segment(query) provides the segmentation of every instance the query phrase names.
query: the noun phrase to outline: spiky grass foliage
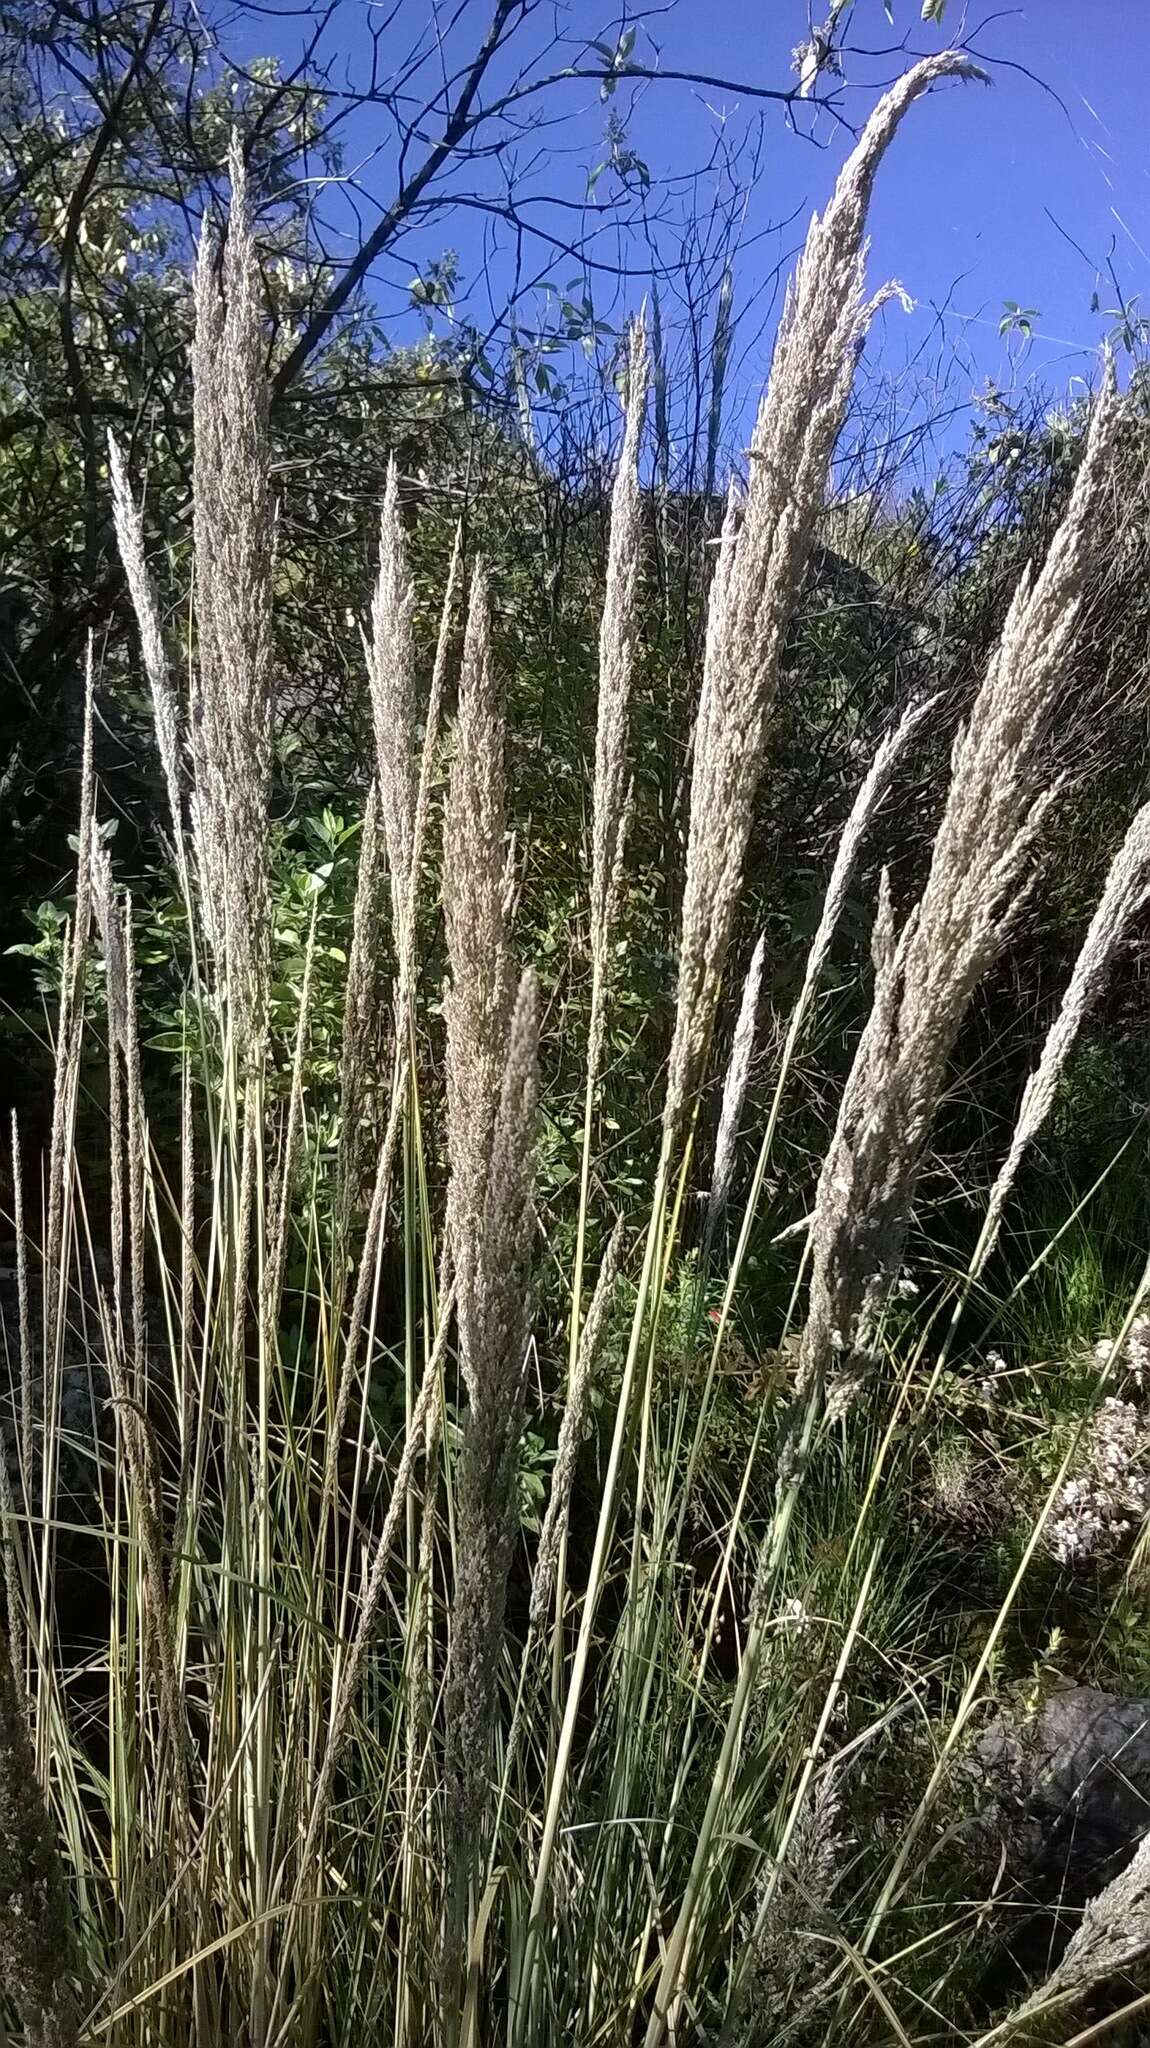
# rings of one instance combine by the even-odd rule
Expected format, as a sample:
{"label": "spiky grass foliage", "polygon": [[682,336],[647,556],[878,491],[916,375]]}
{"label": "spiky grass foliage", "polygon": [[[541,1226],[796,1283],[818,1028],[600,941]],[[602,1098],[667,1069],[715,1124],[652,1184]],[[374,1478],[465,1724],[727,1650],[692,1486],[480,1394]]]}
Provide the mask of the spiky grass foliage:
{"label": "spiky grass foliage", "polygon": [[[153,1131],[139,1037],[133,918],[100,839],[90,740],[85,752],[76,907],[65,958],[42,1227],[34,1244],[19,1147],[13,1473],[0,1494],[10,1657],[0,1678],[0,1924],[6,2020],[29,2042],[78,2038],[124,2048],[326,2048],[384,2038],[399,2048],[720,2040],[914,2041],[964,2023],[964,1971],[980,1924],[932,1853],[944,1776],[1067,1470],[1055,1475],[1023,1559],[973,1660],[932,1595],[931,1532],[912,1525],[914,1429],[938,1373],[891,1327],[872,1399],[796,1456],[783,1330],[753,1333],[772,1368],[729,1377],[746,1251],[767,1164],[859,847],[929,707],[916,708],[882,746],[849,817],[774,1081],[755,1176],[740,1209],[730,1145],[744,1109],[762,958],[751,963],[726,1094],[716,1185],[735,1210],[727,1267],[717,1204],[702,1257],[690,1241],[691,1127],[711,1041],[779,662],[863,326],[862,221],[876,163],[911,99],[967,63],[953,54],[918,67],[883,102],[806,246],[756,438],[747,507],[728,523],[714,578],[695,757],[676,1024],[646,1210],[594,1235],[596,1070],[629,779],[627,706],[638,630],[643,338],[634,336],[601,647],[590,904],[593,1012],[575,1269],[560,1277],[533,1187],[540,1079],[556,1018],[517,967],[505,794],[505,716],[484,571],[475,570],[458,662],[453,568],[436,649],[419,644],[394,471],[387,485],[369,656],[376,749],[350,950],[343,1070],[330,1105],[306,1088],[314,937],[291,1030],[275,1044],[264,997],[275,944],[267,915],[269,501],[256,273],[239,161],[222,272],[206,244],[196,276],[196,625],[185,763],[131,493],[117,473],[118,522],[156,707],[177,848],[187,808],[188,1000],[202,1025],[184,1062],[175,1148]],[[1036,739],[1071,644],[1073,601],[1106,454],[1106,399],[1052,560],[1021,596],[966,736],[923,905],[900,937],[882,912],[877,1014],[888,1038],[903,1018],[883,976],[939,1012],[913,1140],[942,1078],[938,1036],[1003,925],[1033,833]],[[539,1543],[519,1510],[521,1434],[554,1387],[566,1395]],[[106,1061],[111,1197],[105,1224],[75,1139],[84,1061]],[[421,876],[440,872],[449,982],[441,1016],[417,971]],[[1089,945],[1088,985],[1142,888],[1132,853]],[[458,688],[441,856],[430,833],[441,703]],[[887,1182],[859,1186],[849,1220],[865,1235]],[[915,1175],[902,1173],[882,1227],[904,1230]],[[596,1238],[606,1244],[584,1313],[580,1261]],[[88,968],[98,945],[108,1000],[93,1013]],[[699,1311],[712,1289],[723,1298],[713,1338]]]}

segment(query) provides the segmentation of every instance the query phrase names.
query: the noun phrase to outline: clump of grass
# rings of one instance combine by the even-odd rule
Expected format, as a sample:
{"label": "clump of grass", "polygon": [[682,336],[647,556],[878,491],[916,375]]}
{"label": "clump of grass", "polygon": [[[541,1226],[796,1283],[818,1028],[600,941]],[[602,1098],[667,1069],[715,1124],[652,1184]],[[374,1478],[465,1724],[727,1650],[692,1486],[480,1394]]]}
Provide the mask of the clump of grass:
{"label": "clump of grass", "polygon": [[[649,1202],[623,1222],[600,1216],[596,1122],[631,784],[630,710],[642,620],[641,442],[648,369],[644,329],[633,329],[600,638],[589,901],[592,987],[574,1266],[561,1275],[535,1185],[550,1016],[531,968],[518,972],[505,765],[507,734],[484,569],[475,566],[457,663],[458,546],[434,649],[422,647],[394,464],[385,486],[367,668],[375,742],[347,969],[341,1070],[322,1101],[307,1086],[317,952],[313,918],[295,1015],[278,1043],[266,997],[277,944],[269,915],[271,505],[258,273],[240,156],[223,252],[205,238],[196,270],[195,630],[186,744],[132,495],[117,458],[112,485],[191,926],[186,999],[203,1024],[180,1072],[179,1170],[152,1133],[141,1053],[134,920],[97,829],[90,676],[76,911],[66,949],[43,1241],[42,1359],[35,1360],[19,1148],[18,1480],[0,1495],[13,1659],[0,1670],[0,1834],[13,1845],[0,1895],[5,1991],[30,2042],[70,2044],[72,1965],[57,1930],[70,1915],[92,1990],[78,2035],[143,2048],[244,2039],[261,2048],[324,2048],[360,2037],[441,2048],[698,2037],[911,2039],[948,2011],[959,1940],[914,1856],[945,1761],[1009,1614],[1010,1592],[969,1674],[922,1581],[928,1538],[883,1547],[909,1496],[891,1445],[922,1359],[892,1346],[894,1409],[848,1414],[834,1473],[791,1456],[799,1412],[810,1451],[828,1367],[874,1350],[956,1032],[975,985],[1005,943],[1048,805],[1041,746],[1067,665],[1118,402],[1103,391],[1066,519],[1039,574],[1022,585],[963,737],[922,900],[900,929],[885,889],[876,928],[876,995],[814,1206],[802,1393],[781,1436],[788,1331],[748,1331],[743,1433],[714,1428],[723,1358],[769,1156],[864,836],[932,702],[914,706],[883,743],[851,809],[780,1056],[753,1181],[739,1209],[733,1167],[764,980],[764,941],[753,952],[735,1027],[702,1247],[689,1239],[693,1116],[709,1063],[781,660],[866,322],[863,230],[874,171],[907,107],[933,83],[974,69],[954,52],[918,65],[883,99],[805,245],[753,441],[746,503],[729,505],[711,591],[688,826],[677,1001],[664,1100],[653,1106]],[[1038,1125],[1076,1025],[1145,889],[1144,816],[1120,854],[1023,1110],[1002,1188]],[[68,1530],[58,1480],[62,1373],[75,1350],[111,1386],[110,1428],[92,1430],[90,1519]],[[440,872],[449,982],[440,1018],[420,958],[442,710],[459,684]],[[850,1810],[871,1743],[925,1729],[905,1815],[860,1842]],[[105,1027],[112,1209],[105,1248],[74,1135],[85,1056]],[[518,1507],[536,1381],[566,1388],[539,1539]],[[63,1611],[64,1538],[80,1535],[94,1616],[77,1642]],[[883,1928],[915,1885],[915,1932],[873,1961]],[[86,996],[94,924],[107,996],[98,1020]],[[721,1298],[710,1356],[697,1341],[702,1306]],[[604,1245],[584,1309],[586,1246]],[[1033,1556],[1065,1469],[1028,1538]]]}

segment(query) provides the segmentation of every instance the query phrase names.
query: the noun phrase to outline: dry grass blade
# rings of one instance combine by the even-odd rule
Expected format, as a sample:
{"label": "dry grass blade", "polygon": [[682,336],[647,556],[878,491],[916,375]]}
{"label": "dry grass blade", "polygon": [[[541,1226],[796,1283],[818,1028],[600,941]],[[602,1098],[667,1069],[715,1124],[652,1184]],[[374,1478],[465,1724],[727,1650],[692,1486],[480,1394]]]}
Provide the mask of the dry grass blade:
{"label": "dry grass blade", "polygon": [[10,1144],[17,1282],[17,1332],[19,1379],[20,1467],[27,1485],[32,1471],[33,1421],[32,1367],[33,1357],[29,1287],[28,1242],[24,1205],[23,1164],[17,1115],[14,1109],[11,1114]]}
{"label": "dry grass blade", "polygon": [[95,783],[92,747],[94,688],[93,650],[88,641],[77,860],[76,906],[70,932],[66,933],[61,973],[61,992],[54,1065],[52,1119],[48,1171],[48,1209],[44,1264],[47,1283],[44,1340],[45,1379],[54,1392],[45,1406],[53,1412],[63,1312],[64,1275],[61,1269],[64,1234],[67,1184],[72,1170],[72,1141],[80,1076],[84,1013],[84,984],[92,910],[91,850],[94,834]]}

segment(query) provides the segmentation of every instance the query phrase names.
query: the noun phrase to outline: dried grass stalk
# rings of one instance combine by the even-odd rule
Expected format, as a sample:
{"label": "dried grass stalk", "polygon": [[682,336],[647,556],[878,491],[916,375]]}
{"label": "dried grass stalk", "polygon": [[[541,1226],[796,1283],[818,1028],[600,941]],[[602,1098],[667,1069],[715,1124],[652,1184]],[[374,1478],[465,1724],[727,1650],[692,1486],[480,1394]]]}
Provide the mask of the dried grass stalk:
{"label": "dried grass stalk", "polygon": [[875,988],[871,1015],[860,1041],[820,1180],[813,1231],[810,1307],[802,1347],[800,1385],[809,1389],[838,1360],[848,1385],[866,1366],[877,1320],[901,1261],[919,1169],[945,1080],[947,1064],[974,989],[1002,950],[1022,901],[1036,835],[1061,787],[1044,776],[1046,745],[1067,672],[1081,593],[1093,549],[1119,411],[1110,375],[1098,398],[1070,502],[1040,573],[1023,575],[970,717],[954,748],[950,789],[921,899],[898,935],[885,882],[875,934]]}
{"label": "dried grass stalk", "polygon": [[191,744],[194,773],[192,812],[199,881],[207,929],[231,1004],[238,1046],[247,1052],[262,1026],[266,992],[269,912],[266,867],[267,813],[272,751],[270,671],[273,518],[268,475],[267,391],[260,277],[249,210],[246,175],[238,141],[233,140],[229,161],[232,195],[223,260],[206,226],[196,261],[193,367],[196,662],[192,675]]}
{"label": "dried grass stalk", "polygon": [[459,1353],[469,1404],[457,1475],[456,1573],[447,1682],[448,1762],[452,1826],[458,1841],[467,1842],[478,1815],[493,1732],[507,1581],[516,1524],[516,1457],[521,1426],[528,1322],[526,1286],[534,1223],[535,1132],[538,1100],[539,991],[533,972],[524,974],[508,1030],[501,1095],[495,1119],[482,1213],[472,1256],[460,1261],[458,1297]]}
{"label": "dried grass stalk", "polygon": [[72,924],[65,936],[61,974],[61,990],[54,1065],[53,1100],[48,1175],[47,1227],[44,1254],[45,1292],[44,1347],[46,1425],[54,1417],[65,1284],[62,1263],[66,1189],[72,1170],[72,1141],[79,1084],[84,1014],[84,983],[92,910],[91,851],[94,835],[95,784],[92,745],[94,686],[93,650],[90,638],[87,651],[78,842],[76,907]]}
{"label": "dried grass stalk", "polygon": [[24,1703],[20,1698],[7,1643],[0,1641],[0,1984],[17,2009],[30,2048],[70,2048],[77,2038],[68,1976],[73,1949],[65,1881],[52,1825],[37,1776],[28,1737]]}
{"label": "dried grass stalk", "polygon": [[124,1159],[125,1151],[123,1065],[128,1049],[127,970],[124,948],[123,914],[117,899],[108,852],[98,834],[94,833],[90,853],[92,906],[104,953],[108,1041],[110,1197],[110,1222],[113,1301],[117,1342],[123,1339],[123,1280],[125,1221]]}
{"label": "dried grass stalk", "polygon": [[709,604],[702,690],[696,729],[676,1016],[664,1117],[666,1143],[677,1137],[709,1048],[777,685],[783,639],[797,600],[855,367],[871,312],[863,293],[865,216],[877,167],[908,107],[940,78],[983,76],[962,54],[947,50],[914,66],[881,100],[842,171],[824,214],[813,218],[802,257],[787,294],[770,376],[750,448],[750,480],[741,519],[733,496],[728,507]]}
{"label": "dried grass stalk", "polygon": [[22,1156],[17,1115],[13,1108],[10,1129],[14,1227],[16,1255],[18,1319],[19,1416],[20,1466],[26,1491],[31,1483],[33,1448],[33,1413],[32,1372],[33,1350],[31,1328],[27,1232],[25,1219]]}
{"label": "dried grass stalk", "polygon": [[[1130,1863],[1085,1906],[1081,1920],[1055,1969],[1038,1991],[1012,2014],[1001,2030],[1004,2038],[1017,2032],[1026,2022],[1048,2020],[1055,2011],[1077,2003],[1104,1981],[1124,1976],[1150,1952],[1150,1834],[1144,1836]],[[1045,2027],[1039,2027],[1036,2038],[1052,2040]]]}
{"label": "dried grass stalk", "polygon": [[438,1389],[455,1300],[454,1284],[444,1293],[435,1340],[429,1353],[413,1409],[385,1517],[368,1566],[355,1629],[333,1703],[328,1738],[312,1794],[307,1826],[299,1863],[295,1901],[297,1906],[315,1876],[311,1867],[328,1818],[335,1773],[352,1719],[387,1580],[387,1574],[418,1458],[425,1442],[427,1426]]}
{"label": "dried grass stalk", "polygon": [[[351,1400],[357,1356],[382,1239],[388,1195],[406,1096],[410,1051],[406,1020],[411,983],[403,977],[414,975],[414,931],[452,623],[458,593],[462,548],[457,535],[442,611],[430,691],[414,811],[409,888],[403,914],[407,937],[399,943],[400,977],[396,993],[396,1057],[388,1120],[383,1136],[359,1263],[329,1444],[325,1481],[325,1502],[333,1498],[338,1456]],[[374,926],[357,887],[356,930],[366,956]],[[366,1025],[368,1001],[365,983],[357,976],[354,1014]],[[341,1170],[342,1216],[345,1228],[350,1220],[350,1192],[346,1167]],[[364,1077],[364,1048],[356,1024],[352,1053],[360,1063],[357,1087]],[[378,901],[378,859],[371,853],[373,865],[363,890],[375,888]],[[344,1116],[352,1114],[345,1093]],[[349,1003],[353,1000],[349,968]]]}
{"label": "dried grass stalk", "polygon": [[266,1342],[270,1351],[274,1346],[290,1229],[290,1208],[297,1154],[303,1125],[304,1105],[304,1070],[309,1031],[319,898],[314,898],[312,906],[296,1020],[296,1028],[286,1124],[272,1182],[267,1212],[272,1225],[263,1278],[263,1310]]}

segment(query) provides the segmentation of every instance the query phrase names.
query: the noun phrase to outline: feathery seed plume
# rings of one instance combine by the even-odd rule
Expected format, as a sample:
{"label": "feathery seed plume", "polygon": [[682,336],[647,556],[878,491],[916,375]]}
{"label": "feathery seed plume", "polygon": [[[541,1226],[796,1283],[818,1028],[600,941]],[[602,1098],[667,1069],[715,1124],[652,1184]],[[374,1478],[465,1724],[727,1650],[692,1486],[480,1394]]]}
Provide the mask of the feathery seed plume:
{"label": "feathery seed plume", "polygon": [[1136,815],[1113,862],[1056,1017],[1048,1033],[1038,1062],[1026,1084],[1008,1152],[993,1186],[974,1264],[975,1273],[981,1271],[995,1243],[1004,1208],[1024,1156],[1051,1111],[1061,1076],[1085,1016],[1102,989],[1109,967],[1130,923],[1150,898],[1150,804],[1144,805]]}
{"label": "feathery seed plume", "polygon": [[463,1291],[465,1265],[475,1257],[474,1242],[482,1212],[503,1071],[513,991],[507,908],[503,715],[491,651],[488,599],[484,573],[477,567],[473,577],[460,678],[456,741],[445,821],[443,895],[451,981],[445,1004],[447,1023],[447,1120],[450,1173],[448,1232]]}
{"label": "feathery seed plume", "polygon": [[709,1047],[777,684],[784,635],[795,606],[856,364],[871,313],[863,295],[865,217],[877,166],[910,104],[940,78],[984,76],[959,52],[944,51],[912,67],[881,100],[841,173],[826,211],[812,220],[804,250],[788,292],[769,380],[751,442],[749,483],[740,521],[734,495],[729,503],[709,605],[702,688],[696,729],[676,1016],[664,1117],[665,1144],[677,1137]]}
{"label": "feathery seed plume", "polygon": [[1150,1834],[1144,1836],[1129,1864],[1086,1904],[1081,1918],[1061,1958],[1043,1985],[1012,2014],[1003,2028],[1004,2035],[1026,2022],[1047,2017],[1059,2008],[1074,2004],[1106,1979],[1120,1978],[1150,1952]]}
{"label": "feathery seed plume", "polygon": [[844,1385],[865,1368],[878,1316],[900,1264],[921,1160],[942,1091],[946,1066],[974,990],[1004,946],[1020,904],[1037,831],[1060,787],[1043,787],[1042,751],[1065,678],[1119,411],[1109,372],[1095,406],[1084,453],[1065,515],[1039,574],[1023,574],[968,723],[954,747],[950,788],[922,896],[897,937],[886,884],[874,939],[876,973],[872,1012],[860,1040],[820,1179],[813,1230],[810,1302],[802,1349],[799,1383],[804,1390],[821,1382],[836,1355],[845,1369]]}
{"label": "feathery seed plume", "polygon": [[192,674],[191,743],[194,774],[192,813],[198,872],[207,929],[234,1012],[238,1041],[246,1049],[261,1028],[266,985],[269,911],[266,866],[267,816],[272,740],[270,668],[273,517],[268,478],[267,391],[259,267],[252,232],[244,162],[235,137],[229,155],[232,196],[223,259],[206,224],[196,262],[193,368],[196,661]]}
{"label": "feathery seed plume", "polygon": [[370,651],[370,684],[380,808],[389,866],[394,929],[397,948],[401,944],[410,878],[416,792],[416,697],[413,619],[415,600],[399,503],[397,470],[394,457],[389,462],[380,528],[378,577],[372,605],[372,635]]}
{"label": "feathery seed plume", "polygon": [[642,536],[642,502],[638,473],[638,451],[645,411],[648,365],[645,326],[637,319],[629,340],[625,429],[613,491],[605,596],[599,636],[599,689],[593,805],[591,915],[593,982],[588,1065],[593,1084],[601,1061],[605,1014],[605,975],[617,908],[628,805],[628,735],[638,627],[637,606]]}

